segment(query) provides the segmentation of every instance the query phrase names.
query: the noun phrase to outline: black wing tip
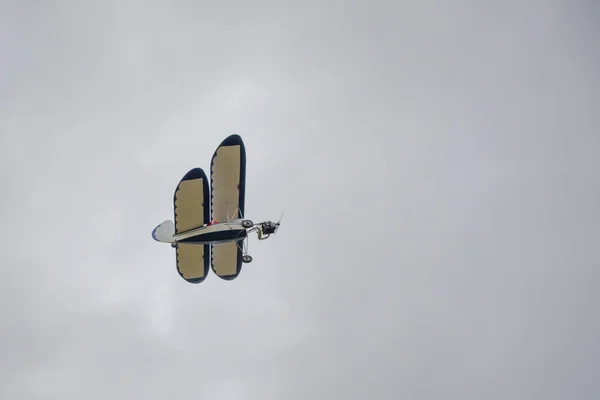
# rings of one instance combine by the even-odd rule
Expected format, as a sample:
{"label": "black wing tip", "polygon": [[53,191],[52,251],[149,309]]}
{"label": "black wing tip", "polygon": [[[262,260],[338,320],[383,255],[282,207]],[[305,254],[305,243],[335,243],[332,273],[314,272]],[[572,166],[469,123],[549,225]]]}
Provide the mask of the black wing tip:
{"label": "black wing tip", "polygon": [[196,167],[187,172],[183,177],[180,182],[186,181],[189,180],[202,179],[207,180],[207,176],[203,169],[198,167]]}
{"label": "black wing tip", "polygon": [[182,278],[186,281],[191,284],[199,284],[204,282],[205,281],[205,277],[199,278],[183,278],[183,275]]}
{"label": "black wing tip", "polygon": [[231,281],[235,280],[238,276],[238,274],[234,274],[236,275],[219,276],[218,277],[223,280],[227,281]]}
{"label": "black wing tip", "polygon": [[234,146],[239,145],[243,147],[244,147],[244,143],[242,137],[238,134],[232,134],[225,138],[218,147],[227,146]]}

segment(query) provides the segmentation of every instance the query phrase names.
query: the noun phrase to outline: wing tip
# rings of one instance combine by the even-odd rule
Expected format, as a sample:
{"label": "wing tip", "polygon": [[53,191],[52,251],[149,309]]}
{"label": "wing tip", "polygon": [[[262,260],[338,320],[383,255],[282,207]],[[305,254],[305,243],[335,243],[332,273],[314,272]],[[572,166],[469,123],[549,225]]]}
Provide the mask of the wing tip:
{"label": "wing tip", "polygon": [[183,279],[187,282],[191,284],[199,284],[204,282],[205,281],[205,277],[199,278],[186,278],[182,276]]}
{"label": "wing tip", "polygon": [[195,167],[188,171],[183,177],[180,181],[180,183],[185,181],[198,179],[202,179],[206,180],[208,179],[206,174],[204,170],[203,169],[199,167]]}
{"label": "wing tip", "polygon": [[244,143],[242,137],[238,134],[232,134],[230,135],[224,139],[218,147],[227,146],[232,146],[239,145],[243,147],[244,147]]}

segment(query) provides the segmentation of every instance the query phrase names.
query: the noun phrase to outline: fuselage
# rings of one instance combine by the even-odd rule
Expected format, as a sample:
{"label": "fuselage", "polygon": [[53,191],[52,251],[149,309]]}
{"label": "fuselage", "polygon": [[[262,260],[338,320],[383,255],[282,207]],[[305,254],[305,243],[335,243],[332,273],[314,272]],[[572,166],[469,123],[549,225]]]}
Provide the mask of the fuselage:
{"label": "fuselage", "polygon": [[244,240],[247,236],[247,230],[238,222],[228,222],[224,223],[218,223],[213,225],[201,227],[177,234],[174,237],[175,241],[180,243],[201,244],[212,244]]}

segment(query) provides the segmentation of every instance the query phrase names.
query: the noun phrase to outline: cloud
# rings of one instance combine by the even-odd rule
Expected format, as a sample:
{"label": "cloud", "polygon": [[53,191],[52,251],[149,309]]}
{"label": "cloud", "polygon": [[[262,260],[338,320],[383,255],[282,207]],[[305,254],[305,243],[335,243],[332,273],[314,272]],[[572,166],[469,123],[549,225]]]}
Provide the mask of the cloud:
{"label": "cloud", "polygon": [[[128,1],[73,5],[8,3],[1,18],[0,137],[2,228],[0,327],[0,393],[7,398],[270,398],[536,398],[597,398],[600,390],[596,381],[599,321],[595,317],[598,214],[598,54],[592,40],[597,30],[598,7],[582,2],[507,2],[483,7],[472,2],[448,3],[218,3]],[[254,259],[233,282],[210,277],[200,285],[189,285],[176,274],[173,250],[150,240],[151,228],[172,215],[172,194],[179,179],[193,166],[207,168],[215,147],[230,133],[241,133],[248,149],[247,209],[254,219],[286,217],[277,238],[249,244]]]}

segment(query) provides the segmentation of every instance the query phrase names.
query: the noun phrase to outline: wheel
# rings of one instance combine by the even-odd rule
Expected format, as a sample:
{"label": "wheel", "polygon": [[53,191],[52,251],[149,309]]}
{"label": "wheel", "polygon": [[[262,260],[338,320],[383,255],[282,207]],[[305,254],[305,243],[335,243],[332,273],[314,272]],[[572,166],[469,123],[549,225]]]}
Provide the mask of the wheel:
{"label": "wheel", "polygon": [[242,226],[245,228],[250,228],[254,225],[252,221],[250,220],[243,220],[242,222]]}
{"label": "wheel", "polygon": [[252,262],[253,258],[249,255],[244,255],[242,258],[242,262],[247,263],[248,263]]}

